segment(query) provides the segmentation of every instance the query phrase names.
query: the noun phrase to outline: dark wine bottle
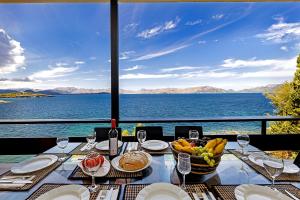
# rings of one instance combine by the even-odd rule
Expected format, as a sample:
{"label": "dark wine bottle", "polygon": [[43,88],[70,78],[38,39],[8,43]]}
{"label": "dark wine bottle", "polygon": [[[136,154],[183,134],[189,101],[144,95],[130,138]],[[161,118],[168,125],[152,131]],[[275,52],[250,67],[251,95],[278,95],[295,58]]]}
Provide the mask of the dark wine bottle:
{"label": "dark wine bottle", "polygon": [[118,132],[116,128],[116,121],[117,120],[113,119],[111,121],[111,129],[108,134],[109,142],[109,155],[110,159],[111,159],[117,156],[118,154]]}

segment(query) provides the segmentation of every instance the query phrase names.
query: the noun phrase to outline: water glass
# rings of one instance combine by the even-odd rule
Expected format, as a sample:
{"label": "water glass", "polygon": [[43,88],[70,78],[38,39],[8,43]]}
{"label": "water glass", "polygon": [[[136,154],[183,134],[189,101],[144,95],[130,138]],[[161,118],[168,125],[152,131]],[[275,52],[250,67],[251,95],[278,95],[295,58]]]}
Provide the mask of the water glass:
{"label": "water glass", "polygon": [[243,157],[242,158],[243,160],[247,160],[248,159],[245,153],[244,149],[249,145],[250,141],[250,137],[246,134],[238,134],[237,137],[237,141],[239,145],[242,149],[242,153]]}
{"label": "water glass", "polygon": [[96,139],[96,132],[93,132],[87,136],[86,139],[88,144],[88,148],[89,148],[95,143]]}
{"label": "water glass", "polygon": [[139,130],[137,133],[137,139],[139,143],[140,149],[141,149],[142,142],[143,144],[146,140],[146,131],[144,130]]}
{"label": "water glass", "polygon": [[101,162],[99,162],[98,157],[101,155],[95,152],[92,152],[88,154],[82,162],[82,165],[85,171],[90,173],[92,178],[92,184],[88,188],[92,193],[96,191],[97,187],[97,185],[95,183],[95,175],[97,171],[98,171],[101,166]]}
{"label": "water glass", "polygon": [[178,156],[177,168],[179,172],[183,175],[183,181],[181,187],[181,188],[185,190],[186,189],[185,182],[185,175],[189,174],[191,171],[191,164],[190,155],[186,153],[179,153]]}
{"label": "water glass", "polygon": [[199,138],[199,132],[196,130],[189,130],[189,139],[194,140],[198,140]]}
{"label": "water glass", "polygon": [[282,159],[272,158],[274,157],[265,156],[263,160],[263,165],[267,172],[270,176],[272,179],[272,186],[274,186],[275,181],[276,177],[278,177],[283,171],[284,167],[284,163]]}
{"label": "water glass", "polygon": [[[57,145],[61,150],[62,148],[62,154],[64,154],[64,150],[67,146],[69,141],[69,138],[67,137],[58,137],[56,141]],[[59,161],[61,161],[65,160],[66,157],[61,157],[60,156]]]}

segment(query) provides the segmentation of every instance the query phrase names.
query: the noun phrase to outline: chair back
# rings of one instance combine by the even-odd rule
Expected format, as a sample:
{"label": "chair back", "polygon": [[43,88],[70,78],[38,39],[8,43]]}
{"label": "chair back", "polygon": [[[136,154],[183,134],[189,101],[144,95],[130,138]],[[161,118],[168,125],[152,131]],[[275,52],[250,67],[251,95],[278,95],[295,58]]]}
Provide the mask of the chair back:
{"label": "chair back", "polygon": [[[95,127],[94,130],[96,133],[96,141],[98,142],[106,140],[108,140],[108,134],[111,128],[112,127]],[[118,140],[121,140],[122,142],[122,132],[121,128],[117,128],[118,134]]]}
{"label": "chair back", "polygon": [[192,130],[197,130],[199,133],[199,138],[202,138],[203,136],[203,131],[202,126],[175,126],[175,139],[182,138],[189,138],[189,131]]}
{"label": "chair back", "polygon": [[145,126],[143,127],[136,127],[135,135],[135,139],[137,142],[137,132],[140,130],[145,130],[146,132],[146,140],[163,140],[163,128],[160,126]]}

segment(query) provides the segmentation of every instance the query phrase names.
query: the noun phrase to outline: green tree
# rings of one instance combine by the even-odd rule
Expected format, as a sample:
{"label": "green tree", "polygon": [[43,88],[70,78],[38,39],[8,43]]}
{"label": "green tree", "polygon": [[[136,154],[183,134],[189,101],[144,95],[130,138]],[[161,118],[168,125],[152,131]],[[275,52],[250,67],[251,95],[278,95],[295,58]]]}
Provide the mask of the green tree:
{"label": "green tree", "polygon": [[[272,102],[276,109],[276,114],[283,116],[291,116],[300,117],[300,54],[297,59],[297,66],[293,81],[291,82],[286,82],[280,86],[275,89],[273,93],[266,95]],[[279,121],[271,123],[270,127],[268,131],[270,133],[300,133],[300,121]]]}

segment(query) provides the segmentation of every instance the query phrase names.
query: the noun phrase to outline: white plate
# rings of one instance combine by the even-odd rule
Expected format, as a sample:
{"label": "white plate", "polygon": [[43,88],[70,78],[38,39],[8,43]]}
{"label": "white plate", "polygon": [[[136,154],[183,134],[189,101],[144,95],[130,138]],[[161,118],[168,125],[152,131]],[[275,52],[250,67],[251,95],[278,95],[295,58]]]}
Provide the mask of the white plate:
{"label": "white plate", "polygon": [[[288,174],[298,173],[300,169],[299,168],[299,167],[294,164],[293,163],[288,161],[284,161],[284,168],[283,173],[290,173]],[[263,155],[259,154],[258,154],[252,153],[254,154],[250,154],[248,157],[250,161],[262,167],[264,167],[263,164]]]}
{"label": "white plate", "polygon": [[122,155],[115,157],[111,162],[111,164],[116,170],[124,172],[138,172],[143,170],[150,166],[152,161],[152,157],[149,153],[145,152],[141,152],[143,153],[147,156],[148,160],[148,162],[146,166],[140,169],[132,171],[125,170],[119,166],[119,160],[121,159]]}
{"label": "white plate", "polygon": [[40,170],[49,166],[55,163],[58,159],[59,158],[55,155],[39,155],[37,156],[32,158],[16,164],[12,166],[11,171],[12,172],[16,174],[21,174],[28,173]]}
{"label": "white plate", "polygon": [[[96,144],[95,148],[102,151],[108,151],[109,149],[109,141],[107,140],[100,142],[97,144]],[[121,147],[123,143],[122,141],[118,141],[118,148],[119,148]]]}
{"label": "white plate", "polygon": [[164,150],[164,149],[168,148],[169,144],[168,146],[168,143],[160,140],[147,140],[149,141],[144,141],[146,142],[142,143],[142,147],[149,150],[156,151]]}
{"label": "white plate", "polygon": [[[109,161],[105,158],[104,157],[104,162],[103,164],[96,173],[95,176],[96,177],[101,177],[105,176],[109,173],[110,169],[110,165],[111,166]],[[85,171],[83,167],[81,162],[79,163],[78,164],[78,165],[82,170],[84,174],[91,176],[91,174],[90,173]]]}
{"label": "white plate", "polygon": [[168,183],[154,183],[142,189],[138,194],[136,200],[191,200],[190,196],[183,190],[179,187]]}
{"label": "white plate", "polygon": [[51,190],[43,194],[36,199],[37,200],[89,200],[90,196],[90,192],[89,191],[86,187],[79,185],[67,185],[65,186],[61,186],[57,188]]}
{"label": "white plate", "polygon": [[276,191],[268,187],[256,185],[248,184],[244,184],[235,188],[235,196],[237,200],[291,200],[290,198],[278,191]]}

